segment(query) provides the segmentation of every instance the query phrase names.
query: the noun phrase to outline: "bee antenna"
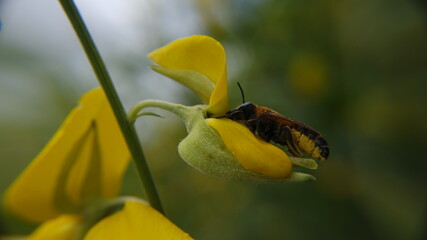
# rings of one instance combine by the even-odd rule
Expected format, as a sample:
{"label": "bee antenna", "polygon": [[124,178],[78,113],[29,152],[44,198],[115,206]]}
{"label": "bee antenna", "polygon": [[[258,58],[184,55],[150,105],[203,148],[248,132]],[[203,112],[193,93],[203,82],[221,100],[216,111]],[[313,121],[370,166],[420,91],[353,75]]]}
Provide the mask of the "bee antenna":
{"label": "bee antenna", "polygon": [[242,97],[243,103],[247,102],[245,100],[245,98],[244,93],[242,88],[239,82],[237,82],[237,84],[240,90]]}

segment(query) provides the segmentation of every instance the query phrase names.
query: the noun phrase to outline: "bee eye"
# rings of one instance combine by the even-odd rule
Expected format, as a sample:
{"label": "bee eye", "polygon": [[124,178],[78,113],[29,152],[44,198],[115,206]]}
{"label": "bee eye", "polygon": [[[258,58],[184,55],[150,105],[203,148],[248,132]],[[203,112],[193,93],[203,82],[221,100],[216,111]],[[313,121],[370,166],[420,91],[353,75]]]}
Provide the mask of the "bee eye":
{"label": "bee eye", "polygon": [[241,112],[240,109],[235,109],[228,111],[226,114],[227,118],[234,120],[236,120]]}
{"label": "bee eye", "polygon": [[238,109],[242,110],[240,111],[245,111],[249,110],[255,106],[251,103],[249,102],[247,102],[243,104],[238,107]]}

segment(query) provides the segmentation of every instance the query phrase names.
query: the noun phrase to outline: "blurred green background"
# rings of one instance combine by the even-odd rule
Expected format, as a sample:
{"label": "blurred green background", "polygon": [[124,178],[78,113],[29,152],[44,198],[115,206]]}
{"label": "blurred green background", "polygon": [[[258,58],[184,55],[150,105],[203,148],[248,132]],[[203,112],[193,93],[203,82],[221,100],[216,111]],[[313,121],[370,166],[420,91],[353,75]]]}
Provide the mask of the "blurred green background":
{"label": "blurred green background", "polygon": [[[318,180],[310,184],[255,184],[223,181],[197,172],[180,159],[176,149],[178,142],[186,136],[184,125],[174,116],[159,111],[166,119],[158,120],[147,117],[137,122],[146,155],[168,216],[176,224],[197,239],[364,239],[419,240],[427,238],[427,157],[427,6],[424,1],[382,0],[363,1],[347,0],[223,0],[99,1],[76,1],[109,67],[123,101],[128,109],[139,100],[153,98],[188,104],[197,104],[198,100],[191,92],[178,84],[150,71],[145,57],[148,52],[178,38],[194,34],[207,34],[221,41],[226,49],[229,73],[230,105],[235,106],[242,102],[236,83],[241,82],[248,101],[275,109],[283,114],[306,123],[323,133],[330,146],[331,154],[328,162],[312,172]],[[0,193],[4,191],[46,143],[82,93],[97,85],[89,66],[57,1],[5,1],[0,10],[3,27],[0,37]],[[0,235],[28,234],[35,226],[15,219],[2,209],[0,216]],[[123,194],[141,195],[140,185],[132,165],[124,182]]]}

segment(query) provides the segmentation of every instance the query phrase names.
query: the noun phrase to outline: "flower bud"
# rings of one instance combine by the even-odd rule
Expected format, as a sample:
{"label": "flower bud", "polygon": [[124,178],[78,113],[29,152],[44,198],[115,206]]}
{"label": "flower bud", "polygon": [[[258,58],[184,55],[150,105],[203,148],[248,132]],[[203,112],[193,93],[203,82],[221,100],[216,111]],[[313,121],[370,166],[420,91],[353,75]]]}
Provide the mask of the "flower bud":
{"label": "flower bud", "polygon": [[138,112],[147,107],[155,107],[167,110],[176,114],[183,120],[187,128],[188,136],[179,143],[178,150],[180,155],[188,164],[202,172],[213,176],[228,180],[236,180],[258,182],[272,182],[303,181],[314,180],[314,177],[308,174],[292,172],[292,163],[290,158],[281,149],[258,138],[244,126],[231,120],[227,119],[206,118],[207,110],[208,105],[198,105],[190,107],[156,100],[146,100],[138,104],[131,112],[131,116],[137,116]]}

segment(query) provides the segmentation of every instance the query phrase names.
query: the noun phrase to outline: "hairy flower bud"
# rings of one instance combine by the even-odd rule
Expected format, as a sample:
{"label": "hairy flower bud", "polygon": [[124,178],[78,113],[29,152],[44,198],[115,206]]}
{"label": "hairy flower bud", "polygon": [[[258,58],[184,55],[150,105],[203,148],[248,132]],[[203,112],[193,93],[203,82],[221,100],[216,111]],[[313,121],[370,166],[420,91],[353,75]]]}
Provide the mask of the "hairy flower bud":
{"label": "hairy flower bud", "polygon": [[206,118],[208,105],[198,105],[190,107],[156,100],[145,100],[136,105],[130,114],[130,118],[134,119],[142,109],[149,107],[154,107],[163,109],[176,114],[184,121],[189,135],[181,141],[178,147],[179,154],[185,161],[193,167],[204,173],[224,179],[260,182],[272,182],[305,181],[314,180],[314,177],[308,174],[292,172],[292,163],[290,158],[280,149],[258,138],[245,127],[238,123],[227,119]]}

